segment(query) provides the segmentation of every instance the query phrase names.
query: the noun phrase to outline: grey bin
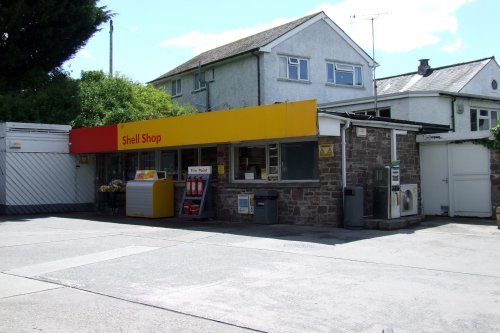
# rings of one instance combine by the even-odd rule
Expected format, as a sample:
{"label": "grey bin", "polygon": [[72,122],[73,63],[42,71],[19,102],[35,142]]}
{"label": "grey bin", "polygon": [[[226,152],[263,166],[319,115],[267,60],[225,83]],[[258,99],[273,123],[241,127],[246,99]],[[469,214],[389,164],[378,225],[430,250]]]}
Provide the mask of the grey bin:
{"label": "grey bin", "polygon": [[343,223],[345,228],[364,228],[363,213],[363,187],[350,186],[352,187],[344,187],[344,214]]}
{"label": "grey bin", "polygon": [[278,223],[278,210],[277,204],[278,192],[274,190],[257,190],[254,194],[254,213],[253,222],[261,224],[274,224]]}

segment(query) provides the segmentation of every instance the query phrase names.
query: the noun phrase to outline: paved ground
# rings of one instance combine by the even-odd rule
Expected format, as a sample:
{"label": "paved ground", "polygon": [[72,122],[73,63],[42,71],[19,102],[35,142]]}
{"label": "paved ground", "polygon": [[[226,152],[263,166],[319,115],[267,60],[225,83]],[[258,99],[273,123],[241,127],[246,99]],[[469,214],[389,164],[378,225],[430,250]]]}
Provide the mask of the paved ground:
{"label": "paved ground", "polygon": [[120,218],[121,223],[108,216],[70,214],[53,217],[0,217],[0,332],[350,332],[379,332],[389,326],[396,332],[500,332],[500,233],[493,221],[470,221],[432,220],[415,229],[387,231],[333,229],[282,225],[269,226],[236,224],[180,222]]}

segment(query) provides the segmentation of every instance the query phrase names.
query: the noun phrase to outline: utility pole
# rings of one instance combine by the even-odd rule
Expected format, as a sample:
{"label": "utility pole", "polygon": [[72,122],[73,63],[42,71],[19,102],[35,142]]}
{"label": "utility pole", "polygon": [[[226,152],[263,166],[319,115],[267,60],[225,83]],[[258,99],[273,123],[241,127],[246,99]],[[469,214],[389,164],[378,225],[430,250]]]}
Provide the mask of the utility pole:
{"label": "utility pole", "polygon": [[113,20],[110,20],[110,37],[109,56],[109,76],[112,77],[113,77]]}

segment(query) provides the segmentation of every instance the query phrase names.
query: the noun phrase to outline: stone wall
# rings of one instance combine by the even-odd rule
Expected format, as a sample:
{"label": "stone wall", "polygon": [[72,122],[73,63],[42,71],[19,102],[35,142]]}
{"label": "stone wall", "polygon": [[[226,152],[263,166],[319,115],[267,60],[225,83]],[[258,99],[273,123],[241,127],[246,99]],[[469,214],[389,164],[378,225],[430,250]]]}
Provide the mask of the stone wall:
{"label": "stone wall", "polygon": [[[320,137],[317,144],[333,144],[334,150],[334,157],[322,157],[318,158],[319,176],[319,181],[313,182],[245,183],[231,182],[230,144],[218,144],[217,161],[218,165],[224,168],[223,173],[218,175],[217,179],[213,181],[213,187],[215,198],[217,219],[252,223],[253,215],[238,214],[237,200],[238,194],[253,193],[258,189],[270,189],[278,191],[278,217],[280,223],[293,224],[342,226],[342,202],[341,137]],[[356,136],[356,127],[351,127],[346,132],[347,180],[347,186],[362,186],[364,198],[364,216],[373,215],[373,168],[390,164],[390,149],[391,129],[366,127],[366,136]],[[402,183],[415,183],[420,184],[419,152],[414,133],[409,131],[407,135],[397,135],[398,158],[401,162],[401,177]],[[183,185],[181,183],[176,190],[176,213],[179,209],[179,203],[182,198]]]}
{"label": "stone wall", "polygon": [[328,225],[335,226],[339,225],[342,210],[341,173],[341,155],[340,138],[328,137],[322,137],[318,139],[318,144],[334,144],[334,157],[319,158],[319,182],[291,183],[267,183],[263,184],[235,183],[230,183],[230,145],[218,145],[218,165],[224,164],[224,175],[219,175],[217,182],[217,193],[216,200],[218,219],[251,222],[254,216],[238,214],[237,209],[237,194],[252,193],[258,189],[270,189],[278,191],[278,218],[280,223],[316,225]]}
{"label": "stone wall", "polygon": [[[347,181],[347,186],[359,186],[363,187],[364,203],[363,211],[365,216],[369,216],[373,215],[373,173],[375,168],[391,164],[391,129],[381,128],[365,127],[366,132],[366,136],[358,136],[356,133],[356,125],[346,130]],[[400,162],[400,178],[402,184],[420,183],[420,173],[419,150],[416,140],[416,132],[409,132],[405,135],[397,135],[397,157]]]}

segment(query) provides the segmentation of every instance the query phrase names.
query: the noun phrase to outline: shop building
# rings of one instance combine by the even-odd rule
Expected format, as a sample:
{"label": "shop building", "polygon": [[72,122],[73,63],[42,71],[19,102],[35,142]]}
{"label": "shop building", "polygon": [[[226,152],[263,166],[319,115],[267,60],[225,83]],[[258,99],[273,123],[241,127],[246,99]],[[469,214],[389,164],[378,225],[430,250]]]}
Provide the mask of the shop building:
{"label": "shop building", "polygon": [[252,222],[252,214],[242,214],[238,207],[238,195],[251,194],[260,189],[270,189],[278,192],[278,218],[281,223],[327,225],[337,226],[341,224],[343,213],[343,189],[347,186],[360,186],[363,190],[363,216],[373,215],[373,174],[375,169],[388,165],[397,160],[399,164],[401,182],[420,184],[419,154],[416,135],[426,127],[421,124],[373,117],[346,115],[318,111],[315,100],[285,103],[137,122],[92,128],[76,129],[70,132],[70,153],[76,156],[89,156],[96,161],[96,188],[114,179],[131,180],[136,170],[145,169],[164,171],[175,181],[175,212],[181,211],[187,173],[190,166],[212,166],[212,181],[209,187],[214,193],[216,218],[223,220]]}

